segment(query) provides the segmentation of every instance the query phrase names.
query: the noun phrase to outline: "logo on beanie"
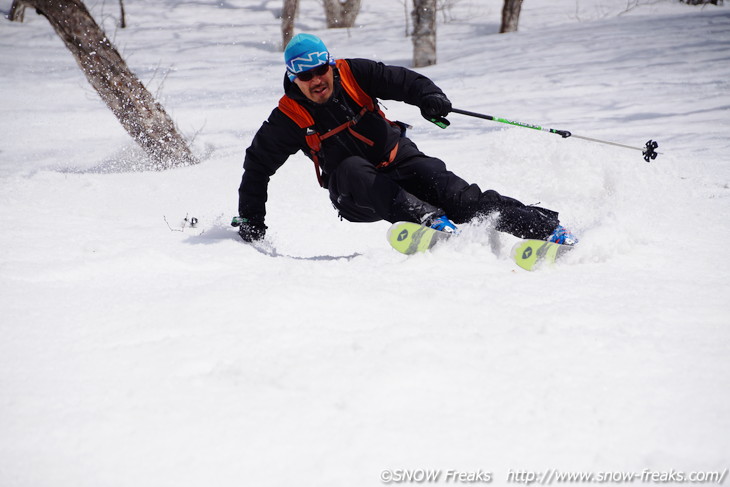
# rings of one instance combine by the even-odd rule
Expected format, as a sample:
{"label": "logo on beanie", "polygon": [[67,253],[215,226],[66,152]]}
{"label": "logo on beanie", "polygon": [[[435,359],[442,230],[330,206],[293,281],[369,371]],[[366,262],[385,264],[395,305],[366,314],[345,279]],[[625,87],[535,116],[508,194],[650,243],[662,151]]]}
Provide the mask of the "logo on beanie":
{"label": "logo on beanie", "polygon": [[288,67],[289,72],[296,74],[308,70],[329,62],[329,54],[326,50],[322,52],[312,52],[300,55],[288,61]]}

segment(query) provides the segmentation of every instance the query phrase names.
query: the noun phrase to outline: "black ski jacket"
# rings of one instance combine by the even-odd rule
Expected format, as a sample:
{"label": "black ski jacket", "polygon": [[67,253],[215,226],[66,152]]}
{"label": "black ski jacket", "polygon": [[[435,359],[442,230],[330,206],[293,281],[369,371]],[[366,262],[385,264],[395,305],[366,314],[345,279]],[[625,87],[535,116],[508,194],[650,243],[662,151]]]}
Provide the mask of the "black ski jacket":
{"label": "black ski jacket", "polygon": [[[259,129],[245,155],[243,176],[239,189],[239,216],[263,222],[266,213],[267,189],[270,178],[288,158],[299,150],[310,156],[310,149],[306,142],[304,131],[277,107]],[[319,160],[326,187],[327,175],[335,170],[340,161],[350,156],[361,156],[375,165],[384,161],[401,137],[401,128],[392,125],[376,112],[368,112],[352,127],[355,131],[374,142],[372,148],[345,130],[323,141]],[[382,63],[364,59],[346,59],[355,78],[362,89],[373,98],[396,100],[419,106],[426,95],[443,93],[430,79],[406,68],[386,65]],[[347,94],[340,83],[338,73],[335,68],[333,94],[326,104],[317,104],[307,99],[295,84],[285,76],[284,83],[285,93],[306,108],[313,118],[318,132],[322,134],[353,119],[361,109]]]}

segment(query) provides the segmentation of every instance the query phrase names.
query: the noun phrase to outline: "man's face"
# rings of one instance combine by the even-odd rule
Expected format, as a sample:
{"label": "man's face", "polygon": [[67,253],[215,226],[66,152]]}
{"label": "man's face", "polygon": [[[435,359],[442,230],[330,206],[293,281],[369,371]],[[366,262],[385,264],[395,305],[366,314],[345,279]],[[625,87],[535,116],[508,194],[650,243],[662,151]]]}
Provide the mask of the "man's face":
{"label": "man's face", "polygon": [[[322,104],[328,101],[333,94],[334,76],[333,71],[331,66],[327,64],[302,73],[305,80],[310,73],[314,76],[310,79],[304,82],[299,76],[294,79],[295,84],[299,87],[301,91],[307,98],[315,103]],[[319,73],[327,69],[323,75]]]}

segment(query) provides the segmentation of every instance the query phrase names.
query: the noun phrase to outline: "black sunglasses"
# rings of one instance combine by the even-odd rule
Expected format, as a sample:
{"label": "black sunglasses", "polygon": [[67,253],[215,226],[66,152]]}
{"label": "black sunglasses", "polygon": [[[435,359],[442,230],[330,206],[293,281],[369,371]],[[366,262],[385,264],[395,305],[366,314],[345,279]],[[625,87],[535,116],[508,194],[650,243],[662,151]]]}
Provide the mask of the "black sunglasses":
{"label": "black sunglasses", "polygon": [[316,76],[322,76],[328,73],[330,66],[329,64],[324,64],[322,65],[303,72],[297,73],[296,76],[298,79],[304,82],[307,82],[311,80]]}

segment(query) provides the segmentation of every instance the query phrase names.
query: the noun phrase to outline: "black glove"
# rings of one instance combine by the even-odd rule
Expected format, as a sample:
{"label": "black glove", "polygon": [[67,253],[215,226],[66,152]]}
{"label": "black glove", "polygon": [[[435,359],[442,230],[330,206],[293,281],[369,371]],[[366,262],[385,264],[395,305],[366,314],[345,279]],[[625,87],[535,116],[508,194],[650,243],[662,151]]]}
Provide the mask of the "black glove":
{"label": "black glove", "polygon": [[263,218],[235,217],[230,225],[239,227],[238,233],[245,242],[251,242],[261,240],[265,237],[266,229],[268,228],[264,223]]}
{"label": "black glove", "polygon": [[449,123],[444,117],[450,113],[452,108],[452,105],[449,99],[442,93],[432,93],[424,96],[421,100],[419,106],[423,117],[428,120],[438,124],[439,122],[447,126]]}

